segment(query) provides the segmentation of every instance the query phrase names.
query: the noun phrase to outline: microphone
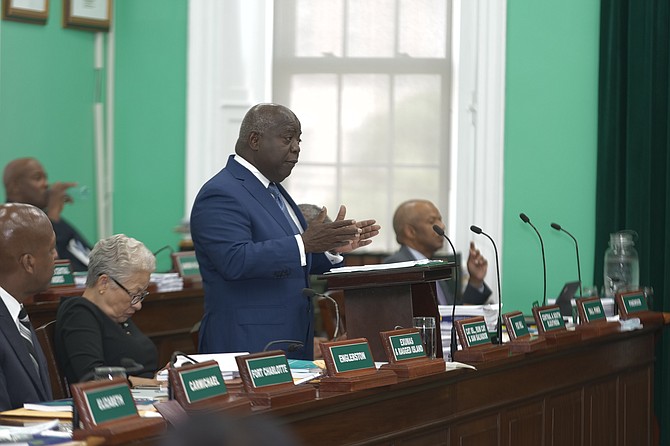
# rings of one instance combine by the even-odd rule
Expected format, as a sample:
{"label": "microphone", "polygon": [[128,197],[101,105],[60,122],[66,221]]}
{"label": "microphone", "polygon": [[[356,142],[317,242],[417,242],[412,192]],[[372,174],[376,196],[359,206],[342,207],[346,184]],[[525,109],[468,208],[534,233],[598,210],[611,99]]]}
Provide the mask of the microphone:
{"label": "microphone", "polygon": [[543,275],[544,279],[543,284],[543,306],[546,306],[546,287],[547,283],[546,266],[546,260],[544,246],[542,237],[537,229],[532,223],[526,214],[520,213],[519,215],[522,221],[528,224],[533,228],[537,235],[540,241],[543,265]]}
{"label": "microphone", "polygon": [[121,367],[125,368],[127,375],[136,374],[140,372],[144,371],[144,366],[136,362],[134,359],[125,357],[120,360]]}
{"label": "microphone", "polygon": [[582,281],[581,276],[580,259],[578,247],[578,243],[575,237],[569,232],[556,223],[551,223],[551,227],[559,231],[565,232],[567,234],[572,238],[575,244],[578,274],[578,279],[580,284],[579,288],[580,298],[583,298],[582,291]]}
{"label": "microphone", "polygon": [[284,339],[280,340],[276,340],[268,342],[265,346],[262,351],[268,351],[268,348],[276,344],[287,344],[287,348],[286,350],[288,353],[297,351],[304,347],[304,343],[300,341],[294,340],[289,340]]}
{"label": "microphone", "polygon": [[138,363],[134,359],[123,357],[125,358],[121,358],[119,366],[104,366],[96,367],[85,374],[81,378],[78,382],[84,382],[92,380],[97,376],[101,376],[107,373],[107,369],[110,367],[116,368],[114,367],[123,368],[126,375],[127,376],[131,374],[137,373],[144,370],[144,366]]}
{"label": "microphone", "polygon": [[317,296],[328,299],[334,304],[336,315],[336,324],[333,336],[333,338],[337,338],[340,324],[339,306],[336,300],[332,297],[325,294],[315,292],[312,288],[303,288],[302,293],[304,296],[311,299],[312,297]]}
{"label": "microphone", "polygon": [[486,236],[491,242],[494,248],[495,255],[496,259],[497,281],[498,293],[498,317],[496,330],[497,336],[497,342],[500,346],[503,344],[502,331],[502,324],[501,305],[502,301],[501,288],[500,274],[499,269],[499,258],[498,254],[497,247],[493,239],[487,234],[482,231],[482,229],[474,225],[470,226],[470,230],[476,234],[480,234]]}
{"label": "microphone", "polygon": [[[451,332],[450,351],[452,363],[454,360],[454,354],[457,352],[458,348],[457,336],[455,322],[455,315],[456,299],[459,290],[458,271],[461,266],[457,263],[454,269],[454,275],[455,289],[452,308],[452,317],[451,321],[452,325]],[[457,262],[457,254],[453,244],[449,238],[448,238],[443,230],[439,225],[433,225],[433,230],[439,235],[446,239],[452,250],[455,262]],[[435,287],[439,286],[436,282]]]}
{"label": "microphone", "polygon": [[[177,357],[181,356],[186,358],[190,364],[197,364],[200,362],[180,351],[176,351],[172,353],[171,358],[169,362],[169,369],[174,369]],[[174,398],[173,389],[168,378],[168,400],[173,400]]]}
{"label": "microphone", "polygon": [[161,252],[165,250],[169,250],[171,255],[173,252],[174,254],[174,250],[170,245],[166,245],[151,253],[155,256]]}
{"label": "microphone", "polygon": [[181,356],[182,357],[186,358],[192,364],[197,364],[200,362],[180,351],[175,351],[171,356],[170,363],[169,361],[169,366],[170,368],[174,368],[176,363],[177,357]]}

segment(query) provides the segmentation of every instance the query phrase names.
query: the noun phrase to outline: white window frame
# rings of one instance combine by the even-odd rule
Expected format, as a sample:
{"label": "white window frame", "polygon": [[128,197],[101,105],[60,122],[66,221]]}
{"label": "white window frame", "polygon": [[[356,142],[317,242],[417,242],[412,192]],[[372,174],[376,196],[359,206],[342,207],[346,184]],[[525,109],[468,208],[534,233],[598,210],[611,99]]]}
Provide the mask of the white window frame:
{"label": "white window frame", "polygon": [[[474,240],[478,247],[489,260],[489,272],[487,279],[497,300],[494,252],[488,241],[471,233],[468,228],[473,224],[480,227],[498,243],[498,252],[502,258],[502,247],[505,75],[506,22],[507,0],[451,0],[454,36],[452,50],[454,87],[451,91],[450,136],[452,150],[450,212],[446,210],[448,234],[460,252],[467,253],[470,240]],[[271,101],[273,0],[190,0],[189,4],[188,75],[185,219],[189,216],[194,199],[202,184],[223,167],[229,154],[233,153],[240,122],[246,110],[254,104]]]}

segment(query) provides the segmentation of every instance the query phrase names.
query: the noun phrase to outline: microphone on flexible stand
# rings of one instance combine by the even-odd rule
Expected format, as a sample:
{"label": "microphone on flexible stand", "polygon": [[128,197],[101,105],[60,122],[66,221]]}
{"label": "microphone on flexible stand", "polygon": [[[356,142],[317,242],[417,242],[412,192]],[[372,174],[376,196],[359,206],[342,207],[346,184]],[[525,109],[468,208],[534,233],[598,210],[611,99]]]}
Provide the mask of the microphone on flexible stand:
{"label": "microphone on flexible stand", "polygon": [[[146,368],[131,358],[124,357],[120,359],[120,368],[124,369],[126,376],[143,371]],[[96,376],[105,374],[104,373],[105,366],[101,367],[97,367],[83,375],[79,381],[80,383],[93,380]],[[79,429],[80,419],[78,412],[75,405],[73,405],[73,430]]]}
{"label": "microphone on flexible stand", "polygon": [[125,368],[127,375],[137,374],[144,371],[145,367],[134,360],[135,359],[125,357],[120,360],[121,367]]}
{"label": "microphone on flexible stand", "polygon": [[[197,364],[200,362],[180,351],[176,351],[172,353],[171,358],[169,362],[169,369],[174,369],[178,357],[180,356],[186,358],[190,364]],[[173,389],[168,377],[168,400],[174,400]]]}
{"label": "microphone on flexible stand", "polygon": [[546,265],[546,260],[544,246],[542,237],[537,229],[532,223],[527,215],[521,212],[519,215],[522,221],[529,224],[535,231],[540,241],[541,245],[541,249],[543,265],[543,275],[544,279],[543,284],[543,306],[546,306],[546,288],[547,284]]}
{"label": "microphone on flexible stand", "polygon": [[500,346],[503,344],[502,331],[502,318],[501,311],[502,303],[501,284],[499,268],[499,258],[497,248],[495,243],[493,239],[480,228],[474,225],[469,228],[472,232],[486,236],[491,242],[494,248],[495,255],[496,259],[497,281],[498,293],[498,317],[496,330],[497,336],[497,342]]}
{"label": "microphone on flexible stand", "polygon": [[582,291],[582,281],[581,277],[580,258],[578,247],[578,243],[575,237],[569,232],[556,223],[551,223],[551,227],[559,231],[565,232],[567,234],[572,238],[575,244],[578,274],[578,279],[580,284],[579,288],[580,298],[583,298]]}
{"label": "microphone on flexible stand", "polygon": [[300,341],[294,340],[280,339],[282,340],[276,340],[268,342],[265,346],[262,351],[268,351],[269,347],[276,344],[287,344],[286,351],[289,353],[294,352],[303,348],[304,347],[304,343]]}
{"label": "microphone on flexible stand", "polygon": [[[458,258],[453,244],[449,238],[446,235],[443,229],[437,225],[433,225],[433,230],[439,235],[445,238],[449,244],[452,250],[456,264],[456,268],[454,268],[454,276],[455,288],[453,299],[451,324],[452,322],[450,349],[452,363],[454,360],[454,355],[458,348],[456,329],[455,322],[454,324],[455,316],[456,299],[459,291],[458,271],[461,267],[457,262]],[[435,283],[436,288],[440,284]]]}
{"label": "microphone on flexible stand", "polygon": [[337,338],[340,324],[339,306],[336,300],[330,296],[320,293],[315,292],[312,288],[303,288],[302,293],[305,297],[310,298],[310,299],[315,296],[325,298],[331,301],[334,305],[336,313],[336,323],[333,338]]}

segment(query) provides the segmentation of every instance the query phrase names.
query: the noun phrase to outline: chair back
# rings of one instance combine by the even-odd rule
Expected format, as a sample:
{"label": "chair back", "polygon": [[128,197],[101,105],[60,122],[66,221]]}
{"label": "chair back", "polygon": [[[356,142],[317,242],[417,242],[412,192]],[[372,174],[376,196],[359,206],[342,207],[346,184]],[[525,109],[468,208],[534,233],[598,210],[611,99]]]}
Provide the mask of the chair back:
{"label": "chair back", "polygon": [[56,321],[52,321],[36,329],[35,328],[36,336],[40,344],[46,359],[54,399],[60,399],[71,397],[67,380],[61,371],[57,363],[55,355],[54,343],[55,329]]}

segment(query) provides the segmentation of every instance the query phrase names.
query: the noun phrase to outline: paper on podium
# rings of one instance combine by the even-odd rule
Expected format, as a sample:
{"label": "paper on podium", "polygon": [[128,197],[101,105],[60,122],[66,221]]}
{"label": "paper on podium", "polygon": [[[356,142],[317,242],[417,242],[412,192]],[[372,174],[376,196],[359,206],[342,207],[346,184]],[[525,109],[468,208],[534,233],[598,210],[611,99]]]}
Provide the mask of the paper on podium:
{"label": "paper on podium", "polygon": [[344,273],[368,271],[379,271],[396,269],[427,265],[436,265],[447,264],[449,263],[441,260],[422,259],[424,260],[416,260],[383,264],[377,264],[343,267],[333,268],[324,274],[331,274]]}

